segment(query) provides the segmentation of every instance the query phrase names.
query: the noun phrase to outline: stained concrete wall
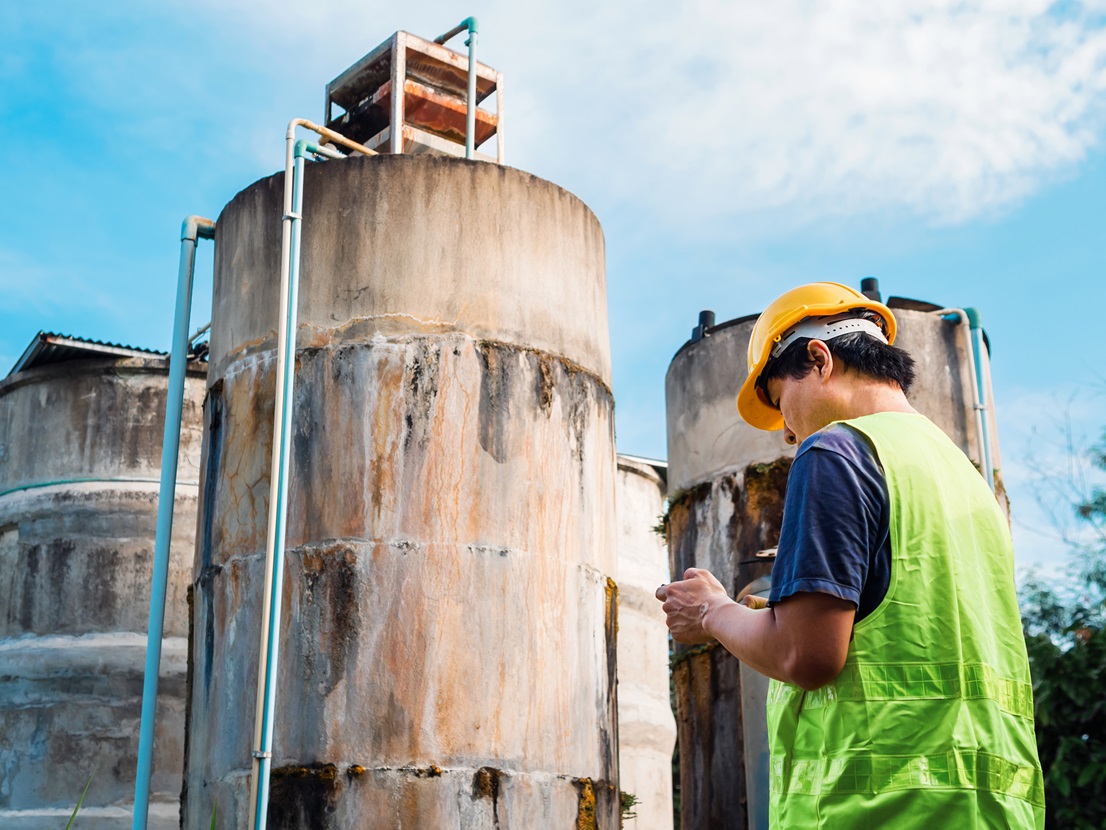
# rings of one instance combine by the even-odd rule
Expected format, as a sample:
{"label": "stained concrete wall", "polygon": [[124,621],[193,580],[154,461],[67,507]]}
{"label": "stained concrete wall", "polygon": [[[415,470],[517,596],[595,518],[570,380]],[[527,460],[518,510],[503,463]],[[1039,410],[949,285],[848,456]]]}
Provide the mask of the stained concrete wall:
{"label": "stained concrete wall", "polygon": [[654,595],[658,585],[669,581],[666,547],[655,527],[664,511],[666,483],[649,463],[619,455],[617,478],[619,622],[618,641],[618,712],[620,787],[623,792],[633,794],[638,802],[622,826],[636,830],[673,830],[671,758],[675,747],[676,729],[670,702],[668,632]]}
{"label": "stained concrete wall", "polygon": [[[21,372],[0,383],[0,597],[0,749],[0,826],[7,828],[53,828],[64,825],[92,772],[96,771],[81,811],[81,827],[129,827],[133,800],[167,378],[166,361],[156,359],[74,361]],[[194,540],[204,366],[192,366],[187,380],[158,706],[150,826],[178,827],[183,754],[187,617],[186,597]]]}
{"label": "stained concrete wall", "polygon": [[[618,820],[615,642],[616,617],[613,429],[602,237],[598,221],[578,199],[547,182],[508,168],[425,156],[384,156],[307,166],[304,191],[303,256],[283,619],[270,811],[270,827],[614,828]],[[212,346],[199,541],[195,566],[185,824],[206,821],[217,800],[222,827],[241,827],[247,819],[271,444],[283,177],[274,175],[240,192],[218,218]]]}
{"label": "stained concrete wall", "polygon": [[[785,445],[781,432],[770,433],[751,428],[740,419],[735,403],[736,394],[747,375],[747,348],[756,315],[717,326],[705,339],[686,344],[673,359],[666,378],[669,480],[668,543],[673,574],[692,566],[711,570],[734,596],[754,579],[771,574],[771,562],[755,554],[778,543],[787,477],[796,448]],[[673,671],[676,691],[679,738],[681,815],[684,827],[743,828],[761,826],[749,819],[748,808],[762,793],[750,793],[745,787],[744,721],[763,718],[763,710],[743,713],[741,675],[738,662],[721,647],[676,647]],[[917,379],[909,399],[918,410],[932,419],[979,465],[980,456],[970,384],[974,381],[963,327],[920,309],[938,306],[891,299],[898,324],[897,345],[909,351],[916,361]],[[758,748],[750,746],[750,757],[758,757]],[[1006,506],[1000,485],[999,501]]]}

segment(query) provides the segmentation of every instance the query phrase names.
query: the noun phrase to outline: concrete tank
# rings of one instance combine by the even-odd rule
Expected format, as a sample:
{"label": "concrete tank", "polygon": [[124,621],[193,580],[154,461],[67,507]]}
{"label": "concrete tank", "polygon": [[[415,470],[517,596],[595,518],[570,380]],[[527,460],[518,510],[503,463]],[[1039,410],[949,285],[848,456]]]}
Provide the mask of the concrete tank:
{"label": "concrete tank", "polygon": [[[7,828],[63,827],[95,768],[77,825],[84,827],[129,827],[133,801],[167,378],[167,360],[137,358],[80,360],[24,370],[0,382],[0,597],[0,809],[0,826]],[[150,827],[178,828],[183,754],[187,628],[186,593],[194,545],[204,366],[192,364],[187,379],[157,716],[151,795]]]}
{"label": "concrete tank", "polygon": [[[685,344],[672,360],[666,379],[669,479],[667,529],[672,574],[694,567],[710,569],[734,596],[756,579],[771,576],[771,559],[756,555],[778,544],[787,478],[796,449],[785,444],[781,434],[752,429],[741,420],[735,405],[736,394],[747,375],[747,349],[756,314],[715,326],[705,338]],[[673,670],[677,704],[681,813],[683,827],[757,828],[766,826],[767,776],[746,787],[746,762],[763,770],[764,707],[742,709],[741,700],[754,690],[743,689],[738,661],[715,644],[703,647],[676,646]],[[940,306],[892,297],[888,302],[898,319],[898,344],[916,359],[917,379],[909,400],[946,432],[979,465],[981,456],[972,401],[973,366],[968,359],[965,328],[931,313]],[[999,501],[1006,505],[999,475]],[[997,441],[994,446],[995,467],[999,467]]]}
{"label": "concrete tank", "polygon": [[[602,231],[595,217],[579,199],[549,183],[510,168],[438,157],[397,155],[308,165],[305,178],[302,261],[283,617],[269,827],[615,828],[619,818],[615,684],[616,618],[613,425]],[[247,823],[271,446],[283,176],[277,174],[243,190],[218,218],[212,341],[190,659],[191,696],[184,811],[186,827],[208,821],[215,803],[223,828]]]}
{"label": "concrete tank", "polygon": [[628,810],[623,826],[629,830],[672,830],[672,758],[677,731],[670,703],[668,631],[654,595],[658,585],[669,581],[667,555],[663,539],[655,530],[663,511],[666,485],[659,472],[665,467],[619,454],[617,469],[619,628],[618,714],[620,785],[622,792],[634,795],[637,803]]}

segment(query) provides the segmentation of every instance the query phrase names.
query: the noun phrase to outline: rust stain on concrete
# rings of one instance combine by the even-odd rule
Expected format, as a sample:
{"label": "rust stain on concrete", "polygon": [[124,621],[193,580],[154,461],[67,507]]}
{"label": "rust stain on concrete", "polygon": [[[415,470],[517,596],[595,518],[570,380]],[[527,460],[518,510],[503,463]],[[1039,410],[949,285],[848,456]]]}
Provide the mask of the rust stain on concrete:
{"label": "rust stain on concrete", "polygon": [[268,827],[272,830],[304,830],[308,828],[325,828],[330,826],[342,785],[337,766],[331,763],[304,765],[291,765],[275,768],[271,772]]}
{"label": "rust stain on concrete", "polygon": [[473,778],[473,799],[485,799],[491,801],[493,827],[497,830],[500,826],[499,812],[500,780],[504,772],[495,768],[486,766],[478,769]]}
{"label": "rust stain on concrete", "polygon": [[596,830],[597,826],[596,819],[596,800],[594,782],[589,778],[575,778],[573,783],[578,793],[578,809],[575,830]]}

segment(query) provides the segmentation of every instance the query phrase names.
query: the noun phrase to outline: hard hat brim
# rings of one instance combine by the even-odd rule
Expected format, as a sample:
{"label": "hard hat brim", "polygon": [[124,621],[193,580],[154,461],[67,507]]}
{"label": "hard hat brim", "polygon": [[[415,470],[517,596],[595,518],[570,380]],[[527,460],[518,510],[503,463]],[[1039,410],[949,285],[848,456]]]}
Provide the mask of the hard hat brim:
{"label": "hard hat brim", "polygon": [[750,375],[746,380],[740,390],[737,399],[737,407],[740,415],[748,424],[756,428],[768,431],[775,431],[782,430],[784,426],[783,416],[780,411],[763,400],[761,390],[756,387],[756,381],[760,374],[759,370],[755,375]]}

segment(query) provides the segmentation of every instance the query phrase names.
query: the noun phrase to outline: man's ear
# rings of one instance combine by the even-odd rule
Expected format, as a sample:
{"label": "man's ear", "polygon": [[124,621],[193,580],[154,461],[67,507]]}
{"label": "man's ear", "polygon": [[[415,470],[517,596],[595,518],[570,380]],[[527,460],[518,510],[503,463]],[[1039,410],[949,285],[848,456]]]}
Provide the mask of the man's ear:
{"label": "man's ear", "polygon": [[820,340],[812,340],[807,344],[808,354],[814,365],[814,368],[821,377],[824,383],[833,372],[833,357],[826,344]]}

